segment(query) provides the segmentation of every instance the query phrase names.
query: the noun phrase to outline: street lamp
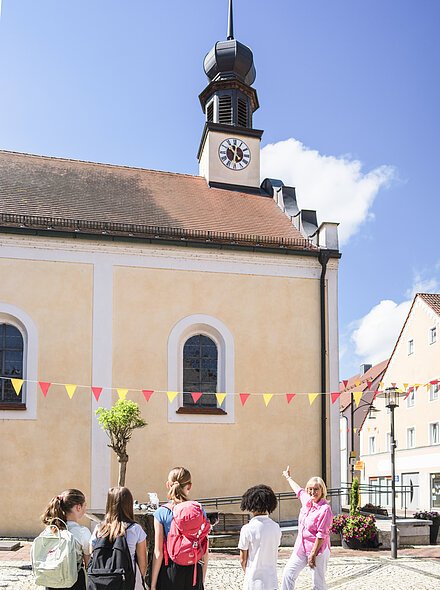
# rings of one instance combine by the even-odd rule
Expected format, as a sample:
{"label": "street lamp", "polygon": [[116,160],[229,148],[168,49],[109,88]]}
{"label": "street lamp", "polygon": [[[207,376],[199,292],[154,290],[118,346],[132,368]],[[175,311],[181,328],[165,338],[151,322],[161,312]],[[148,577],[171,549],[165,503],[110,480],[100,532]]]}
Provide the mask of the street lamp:
{"label": "street lamp", "polygon": [[397,537],[396,514],[396,505],[395,498],[396,494],[395,475],[395,452],[396,446],[394,424],[394,410],[399,406],[398,391],[396,387],[386,388],[384,393],[385,397],[385,406],[390,409],[391,435],[391,472],[392,479],[391,483],[392,495],[392,513],[391,536],[391,557],[395,559],[397,558]]}

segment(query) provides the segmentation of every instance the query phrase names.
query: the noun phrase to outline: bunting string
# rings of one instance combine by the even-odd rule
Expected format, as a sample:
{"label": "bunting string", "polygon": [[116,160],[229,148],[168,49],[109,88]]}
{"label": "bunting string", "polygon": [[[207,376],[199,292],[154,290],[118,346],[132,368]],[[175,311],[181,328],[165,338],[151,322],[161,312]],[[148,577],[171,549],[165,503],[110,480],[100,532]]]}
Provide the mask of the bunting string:
{"label": "bunting string", "polygon": [[[335,404],[342,394],[349,395],[357,409],[366,393],[373,393],[373,399],[364,403],[369,404],[376,399],[377,395],[383,394],[386,387],[395,387],[405,400],[412,394],[423,392],[424,387],[428,393],[434,385],[440,388],[440,379],[434,379],[425,383],[421,382],[411,384],[404,382],[400,388],[397,383],[386,384],[382,381],[378,385],[378,389],[371,389],[372,382],[367,383],[368,389],[350,391],[324,392],[258,392],[220,392],[215,394],[203,392],[186,392],[146,389],[124,388],[107,388],[88,385],[28,380],[18,378],[0,377],[1,380],[9,381],[15,393],[19,396],[25,383],[33,383],[38,385],[44,397],[47,397],[50,389],[54,386],[63,387],[71,400],[80,388],[90,390],[97,403],[104,390],[116,393],[119,400],[126,400],[128,393],[142,393],[147,403],[154,394],[165,394],[171,404],[177,396],[184,393],[191,395],[194,404],[198,404],[204,395],[215,395],[219,406],[223,404],[226,398],[230,396],[237,396],[244,407],[251,397],[261,397],[266,408],[275,397],[284,397],[288,405],[298,396],[307,396],[310,408],[314,403],[319,396],[330,396],[331,404]],[[359,387],[360,382],[356,382],[354,387]],[[345,388],[348,382],[343,381]]]}

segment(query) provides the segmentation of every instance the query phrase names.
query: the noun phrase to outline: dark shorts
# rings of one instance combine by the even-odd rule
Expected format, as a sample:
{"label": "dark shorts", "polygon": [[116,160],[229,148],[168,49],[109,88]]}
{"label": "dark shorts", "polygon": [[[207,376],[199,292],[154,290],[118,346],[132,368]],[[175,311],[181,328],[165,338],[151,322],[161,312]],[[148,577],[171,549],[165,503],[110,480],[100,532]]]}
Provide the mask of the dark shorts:
{"label": "dark shorts", "polygon": [[194,566],[191,565],[187,566],[178,565],[170,560],[167,567],[163,562],[158,576],[157,585],[157,590],[204,590],[202,566],[201,563],[197,564],[197,578],[196,585],[193,587]]}
{"label": "dark shorts", "polygon": [[45,590],[86,590],[86,584],[85,573],[84,568],[81,567],[78,574],[78,578],[75,584],[69,588],[63,589],[56,589],[48,588]]}

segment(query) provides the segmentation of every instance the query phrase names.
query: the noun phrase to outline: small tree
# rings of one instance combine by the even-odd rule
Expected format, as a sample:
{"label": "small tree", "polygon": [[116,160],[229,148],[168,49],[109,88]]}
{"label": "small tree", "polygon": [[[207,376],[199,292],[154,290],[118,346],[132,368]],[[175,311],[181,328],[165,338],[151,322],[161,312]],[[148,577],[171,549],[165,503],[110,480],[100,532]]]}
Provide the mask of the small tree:
{"label": "small tree", "polygon": [[96,411],[97,418],[99,423],[110,439],[109,447],[113,449],[118,458],[119,464],[119,471],[118,486],[124,486],[125,482],[127,463],[129,458],[126,450],[128,442],[130,439],[134,430],[148,425],[142,418],[138,404],[129,400],[118,400],[112,408],[108,409],[100,407]]}
{"label": "small tree", "polygon": [[350,515],[352,516],[356,515],[359,511],[359,482],[358,478],[354,478],[352,484],[350,494]]}

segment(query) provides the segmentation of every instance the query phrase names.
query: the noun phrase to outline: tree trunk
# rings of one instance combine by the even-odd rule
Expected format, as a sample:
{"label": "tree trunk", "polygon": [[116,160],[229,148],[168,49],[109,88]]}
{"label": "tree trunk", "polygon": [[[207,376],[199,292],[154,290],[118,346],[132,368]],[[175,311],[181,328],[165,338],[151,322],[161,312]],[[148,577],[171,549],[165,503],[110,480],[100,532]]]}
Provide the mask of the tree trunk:
{"label": "tree trunk", "polygon": [[125,486],[126,472],[127,465],[128,459],[128,455],[124,455],[124,456],[118,458],[119,462],[119,471],[118,486]]}

